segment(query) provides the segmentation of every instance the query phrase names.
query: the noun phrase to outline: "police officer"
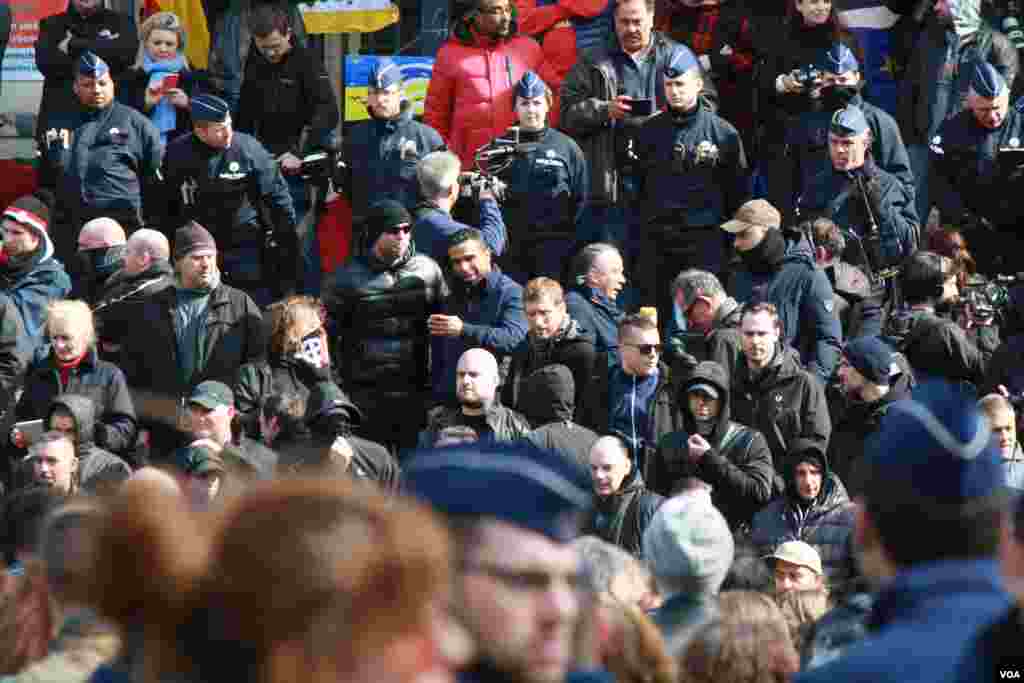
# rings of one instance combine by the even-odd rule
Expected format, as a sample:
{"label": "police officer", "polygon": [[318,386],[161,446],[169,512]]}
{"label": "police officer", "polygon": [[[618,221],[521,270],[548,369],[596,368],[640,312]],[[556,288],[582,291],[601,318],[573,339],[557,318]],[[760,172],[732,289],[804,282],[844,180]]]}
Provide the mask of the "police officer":
{"label": "police officer", "polygon": [[167,148],[164,166],[167,232],[191,220],[209,226],[222,253],[221,272],[227,283],[248,293],[258,305],[265,306],[275,299],[294,293],[298,274],[297,234],[291,196],[277,165],[267,150],[253,137],[233,130],[228,104],[216,96],[202,94],[192,97],[190,107],[194,132],[174,140]]}
{"label": "police officer", "polygon": [[716,273],[723,271],[726,260],[726,240],[718,226],[734,214],[747,197],[747,163],[741,139],[733,126],[709,110],[698,97],[703,84],[699,62],[687,47],[677,46],[661,70],[669,109],[645,123],[640,132],[638,149],[644,168],[641,195],[645,209],[645,226],[642,237],[643,268],[640,273],[642,301],[649,304],[658,303],[663,321],[672,309],[668,283],[675,274],[687,268],[699,268]]}
{"label": "police officer", "polygon": [[42,152],[45,164],[57,173],[57,228],[53,237],[56,257],[67,264],[75,251],[78,232],[83,224],[94,218],[105,217],[115,219],[129,235],[143,225],[143,186],[153,187],[159,175],[162,152],[159,131],[147,117],[132,108],[115,101],[115,88],[110,69],[105,61],[90,51],[79,57],[73,89],[79,104],[74,110],[51,111],[50,126],[44,133]]}
{"label": "police officer", "polygon": [[352,209],[354,222],[361,222],[371,205],[387,199],[396,200],[411,210],[419,196],[416,175],[417,162],[431,152],[443,149],[444,142],[439,133],[429,126],[414,120],[411,104],[404,96],[400,67],[391,60],[381,59],[372,67],[367,92],[367,104],[370,120],[358,123],[346,130],[342,151],[343,159],[347,166],[347,181],[345,189]]}
{"label": "police officer", "polygon": [[[565,134],[547,126],[548,115],[553,99],[551,89],[533,72],[528,70],[517,85],[515,92],[515,112],[517,117],[519,146],[509,166],[497,175],[508,185],[503,209],[506,225],[515,226],[509,233],[510,242],[505,262],[507,274],[522,284],[535,277],[545,276],[561,280],[563,266],[570,257],[577,223],[584,209],[589,185],[588,169],[582,150],[574,140]],[[516,136],[516,129],[510,129],[503,137],[510,139]]]}
{"label": "police officer", "polygon": [[858,60],[850,48],[841,43],[835,43],[831,48],[822,51],[816,65],[822,76],[822,86],[810,93],[812,109],[798,116],[795,124],[787,129],[787,153],[793,165],[794,186],[799,197],[815,175],[829,168],[828,135],[833,112],[850,105],[858,107],[863,113],[872,134],[871,155],[877,165],[900,180],[908,189],[913,190],[914,182],[908,154],[902,140],[898,125],[890,114],[864,100],[861,95],[862,79]]}
{"label": "police officer", "polygon": [[980,272],[989,274],[1018,271],[1018,246],[1024,245],[1017,236],[1017,223],[1024,215],[1020,192],[1024,187],[1024,115],[1015,107],[1009,107],[1010,89],[998,71],[988,63],[975,65],[967,100],[967,109],[944,122],[931,142],[930,152],[937,190],[932,195],[945,221],[959,222],[963,228],[978,227],[970,232],[969,238]]}
{"label": "police officer", "polygon": [[828,138],[830,163],[828,168],[813,177],[798,203],[801,219],[811,219],[823,216],[846,228],[858,238],[848,240],[844,259],[855,265],[863,265],[862,246],[871,270],[877,275],[880,271],[897,265],[916,248],[919,223],[913,198],[913,190],[876,164],[871,152],[873,134],[862,110],[853,104],[832,114]]}

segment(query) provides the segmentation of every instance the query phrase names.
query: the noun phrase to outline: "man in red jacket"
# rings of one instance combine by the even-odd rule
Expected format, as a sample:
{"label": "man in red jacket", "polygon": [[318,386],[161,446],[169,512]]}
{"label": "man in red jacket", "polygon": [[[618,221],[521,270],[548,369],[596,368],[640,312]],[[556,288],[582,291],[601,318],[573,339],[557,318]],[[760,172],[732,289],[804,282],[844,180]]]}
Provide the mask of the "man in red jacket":
{"label": "man in red jacket", "polygon": [[511,0],[475,0],[475,6],[457,21],[451,36],[438,52],[424,107],[424,122],[439,132],[452,152],[459,156],[465,169],[474,168],[474,152],[515,123],[514,100],[515,87],[526,71],[537,71],[543,60],[541,46],[531,38],[519,35],[516,12]]}

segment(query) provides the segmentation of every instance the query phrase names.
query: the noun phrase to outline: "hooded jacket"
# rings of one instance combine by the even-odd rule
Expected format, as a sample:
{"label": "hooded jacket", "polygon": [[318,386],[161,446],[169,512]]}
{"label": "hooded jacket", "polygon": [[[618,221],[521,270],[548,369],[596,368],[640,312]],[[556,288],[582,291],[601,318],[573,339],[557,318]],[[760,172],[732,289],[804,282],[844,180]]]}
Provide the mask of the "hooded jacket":
{"label": "hooded jacket", "polygon": [[98,421],[90,419],[89,436],[98,446],[117,453],[126,453],[134,447],[136,432],[136,412],[123,372],[113,364],[99,359],[96,349],[91,347],[80,363],[69,371],[67,385],[61,385],[61,374],[52,351],[46,348],[26,374],[23,391],[16,409],[18,420],[40,419],[47,415],[54,399],[64,394],[70,394],[91,399],[94,413],[98,414]]}
{"label": "hooded jacket", "polygon": [[363,217],[373,203],[387,199],[393,199],[410,208],[416,205],[420,193],[416,172],[417,163],[425,156],[444,147],[444,141],[436,130],[414,120],[412,108],[404,103],[400,113],[395,119],[373,119],[353,125],[343,138],[342,158],[348,166],[348,177],[345,189],[352,207],[353,217]]}
{"label": "hooded jacket", "polygon": [[448,291],[442,271],[433,259],[418,253],[411,242],[407,252],[390,266],[381,262],[371,252],[352,259],[335,273],[323,296],[330,319],[335,364],[342,383],[351,391],[356,386],[373,386],[376,391],[393,395],[405,395],[429,389],[429,337],[426,318],[440,310]]}
{"label": "hooded jacket", "polygon": [[582,406],[593,375],[597,357],[595,346],[596,338],[592,332],[584,328],[567,313],[562,327],[551,339],[536,339],[528,334],[512,354],[508,376],[502,390],[502,402],[526,414],[529,410],[522,397],[522,384],[526,378],[542,367],[557,364],[566,366],[571,372],[575,391],[573,399],[574,406]]}
{"label": "hooded jacket", "polygon": [[122,269],[118,271],[106,282],[97,302],[93,308],[97,323],[101,357],[115,363],[120,360],[120,347],[124,340],[138,323],[142,302],[173,285],[174,279],[173,269],[169,260],[157,260],[146,270],[135,275],[129,275]]}
{"label": "hooded jacket", "polygon": [[[814,547],[820,556],[830,590],[836,594],[842,594],[851,580],[858,574],[853,553],[854,507],[842,483],[829,468],[826,457],[812,454],[795,460],[785,470],[786,491],[784,496],[772,502],[753,517],[751,538],[761,555],[769,555],[781,543],[791,540],[801,540]],[[808,502],[802,499],[797,492],[795,481],[795,466],[801,462],[812,462],[822,469],[822,485],[819,494],[813,501]]]}
{"label": "hooded jacket", "polygon": [[664,500],[661,496],[646,489],[642,476],[638,471],[634,463],[633,469],[626,475],[617,491],[607,496],[595,496],[594,507],[582,533],[595,535],[606,541],[622,548],[638,559],[643,559],[643,535],[655,513]]}
{"label": "hooded jacket", "polygon": [[[730,420],[729,381],[724,369],[716,362],[701,362],[693,371],[680,389],[677,397],[679,428],[660,439],[656,453],[648,464],[647,479],[652,490],[667,496],[677,493],[681,479],[692,477],[699,478],[712,486],[712,500],[734,530],[749,525],[754,514],[772,499],[775,473],[771,453],[763,436],[755,430]],[[696,384],[709,384],[719,393],[720,410],[713,431],[704,437],[713,447],[695,463],[689,458],[688,439],[698,433],[696,421],[687,404],[687,391]]]}
{"label": "hooded jacket", "polygon": [[7,295],[20,313],[28,342],[32,351],[43,344],[46,307],[50,301],[66,298],[71,290],[71,281],[62,264],[53,257],[54,249],[50,235],[44,232],[40,234],[40,247],[25,260],[13,264],[9,259],[0,266],[0,292]]}
{"label": "hooded jacket", "polygon": [[514,88],[526,71],[537,71],[543,60],[542,48],[533,38],[518,35],[518,23],[514,4],[508,37],[498,40],[479,35],[472,26],[472,13],[468,13],[456,23],[448,40],[438,51],[426,96],[423,120],[441,135],[450,150],[460,157],[464,169],[474,168],[474,153],[517,121],[514,109]]}
{"label": "hooded jacket", "polygon": [[20,315],[9,297],[0,295],[0,396],[6,397],[0,400],[0,424],[5,424],[4,419],[12,403],[17,389],[21,386],[26,368],[31,359],[31,351]]}
{"label": "hooded jacket", "polygon": [[97,446],[94,441],[94,435],[96,406],[92,400],[84,396],[69,394],[65,394],[54,400],[43,418],[48,422],[55,409],[62,408],[70,413],[75,423],[75,449],[79,459],[79,482],[82,489],[91,493],[96,493],[99,486],[119,484],[131,476],[132,470],[126,462],[112,453]]}
{"label": "hooded jacket", "polygon": [[917,375],[939,376],[951,381],[967,381],[979,387],[984,384],[989,360],[968,338],[958,325],[929,311],[916,311],[911,314],[909,330],[898,346]]}
{"label": "hooded jacket", "polygon": [[[842,336],[840,321],[834,314],[833,291],[826,275],[816,267],[813,249],[805,237],[787,241],[782,256],[762,254],[760,260],[753,266],[749,263],[735,272],[730,285],[730,293],[740,304],[754,300],[769,301],[777,307],[782,331],[782,343],[799,350],[804,363],[823,383],[831,376],[839,358]],[[761,245],[768,241],[767,236]]]}
{"label": "hooded jacket", "polygon": [[821,457],[825,456],[832,428],[823,386],[815,377],[801,367],[795,350],[777,347],[775,357],[759,376],[754,378],[744,357],[732,373],[732,386],[730,391],[731,415],[737,422],[756,428],[765,438],[771,451],[776,473],[782,473],[793,456],[812,451]]}
{"label": "hooded jacket", "polygon": [[525,437],[539,447],[560,453],[589,469],[589,451],[599,437],[597,433],[574,422],[575,408],[575,385],[571,371],[565,364],[549,364],[536,370],[522,380],[519,392],[521,411],[533,428]]}

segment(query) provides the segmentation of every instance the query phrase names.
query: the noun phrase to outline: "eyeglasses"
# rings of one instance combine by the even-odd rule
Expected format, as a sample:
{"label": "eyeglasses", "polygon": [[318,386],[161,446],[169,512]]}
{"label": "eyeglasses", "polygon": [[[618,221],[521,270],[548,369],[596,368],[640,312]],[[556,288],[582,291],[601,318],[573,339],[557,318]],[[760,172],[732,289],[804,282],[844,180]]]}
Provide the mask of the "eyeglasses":
{"label": "eyeglasses", "polygon": [[662,353],[663,346],[660,344],[637,344],[625,343],[621,345],[636,348],[641,354],[645,355],[658,354]]}
{"label": "eyeglasses", "polygon": [[412,230],[412,226],[409,224],[403,224],[386,229],[388,233],[393,234],[407,233],[411,234]]}
{"label": "eyeglasses", "polygon": [[508,588],[516,591],[542,593],[549,590],[555,585],[562,583],[571,590],[576,590],[580,585],[581,581],[579,573],[563,574],[554,574],[541,571],[518,571],[484,563],[465,564],[462,570],[466,573],[473,573],[484,574],[497,580]]}

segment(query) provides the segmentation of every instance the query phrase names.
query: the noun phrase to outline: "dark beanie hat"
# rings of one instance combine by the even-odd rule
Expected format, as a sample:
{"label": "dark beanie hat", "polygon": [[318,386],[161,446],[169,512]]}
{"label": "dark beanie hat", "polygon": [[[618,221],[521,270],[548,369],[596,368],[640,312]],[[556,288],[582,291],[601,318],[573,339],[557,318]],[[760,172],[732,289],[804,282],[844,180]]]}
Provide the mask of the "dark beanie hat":
{"label": "dark beanie hat", "polygon": [[843,355],[852,367],[868,381],[877,385],[889,385],[893,360],[893,351],[888,345],[877,337],[869,336],[855,338],[847,343],[843,351]]}
{"label": "dark beanie hat", "polygon": [[216,244],[210,233],[201,225],[193,220],[176,230],[174,244],[174,260],[177,260],[199,249],[205,249],[216,250]]}
{"label": "dark beanie hat", "polygon": [[53,252],[52,242],[48,234],[48,228],[50,217],[50,207],[36,195],[23,195],[10,204],[3,212],[3,217],[29,229],[38,237],[43,247],[44,258],[51,256]]}
{"label": "dark beanie hat", "polygon": [[411,216],[404,206],[395,200],[383,200],[371,206],[364,222],[368,246],[372,245],[382,234],[402,225],[411,225],[413,221]]}

